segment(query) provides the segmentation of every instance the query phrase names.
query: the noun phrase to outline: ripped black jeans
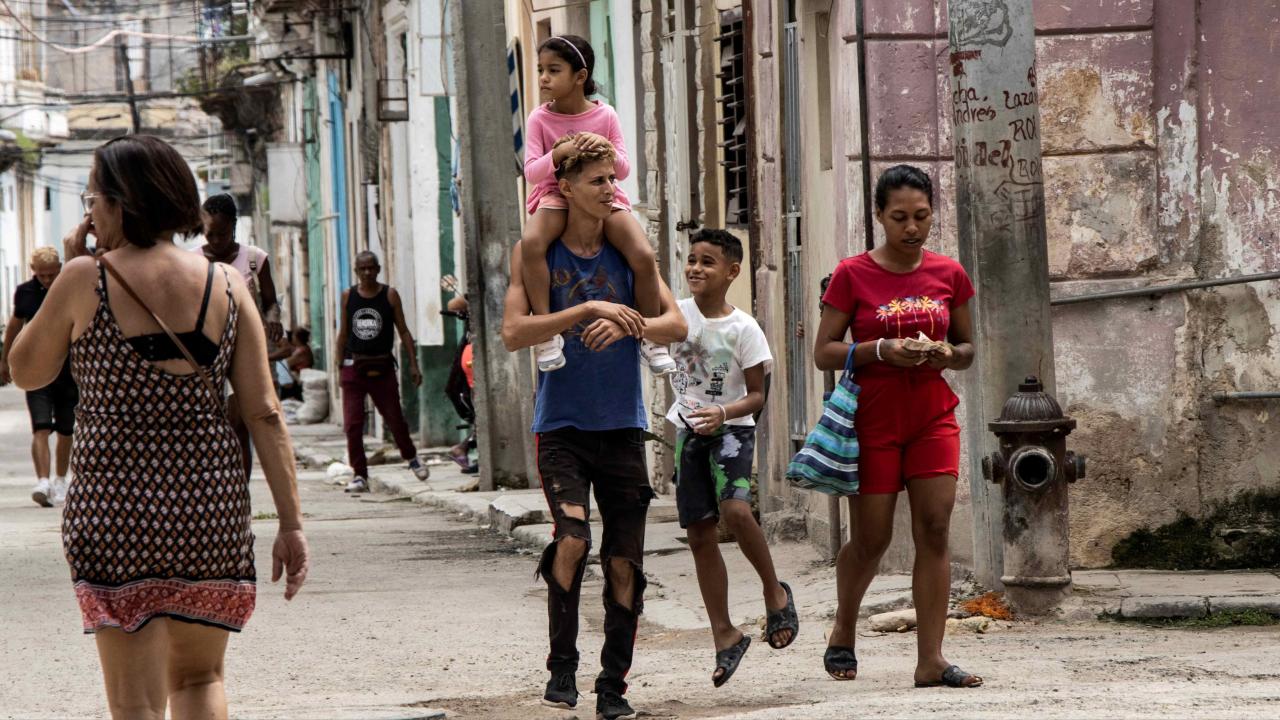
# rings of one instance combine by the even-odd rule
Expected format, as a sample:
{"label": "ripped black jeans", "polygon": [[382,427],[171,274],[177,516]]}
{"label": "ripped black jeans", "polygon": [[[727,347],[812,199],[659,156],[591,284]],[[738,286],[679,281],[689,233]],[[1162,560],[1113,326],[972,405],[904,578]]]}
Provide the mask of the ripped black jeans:
{"label": "ripped black jeans", "polygon": [[[603,527],[600,551],[601,564],[606,579],[604,590],[604,643],[601,654],[602,670],[595,683],[596,692],[611,690],[622,693],[626,690],[625,678],[631,666],[638,620],[643,608],[643,550],[647,511],[654,494],[649,484],[644,451],[644,434],[638,429],[591,431],[566,428],[538,434],[537,459],[544,493],[554,520],[554,541],[544,552],[538,571],[547,583],[550,649],[546,667],[554,673],[576,672],[579,660],[577,645],[580,592],[587,555],[578,563],[571,587],[563,588],[555,579],[553,570],[560,541],[569,536],[584,541],[589,555],[591,541],[589,492],[593,491]],[[614,589],[617,560],[630,564],[633,593],[629,608],[615,600]],[[567,515],[565,506],[582,508],[584,520]]]}

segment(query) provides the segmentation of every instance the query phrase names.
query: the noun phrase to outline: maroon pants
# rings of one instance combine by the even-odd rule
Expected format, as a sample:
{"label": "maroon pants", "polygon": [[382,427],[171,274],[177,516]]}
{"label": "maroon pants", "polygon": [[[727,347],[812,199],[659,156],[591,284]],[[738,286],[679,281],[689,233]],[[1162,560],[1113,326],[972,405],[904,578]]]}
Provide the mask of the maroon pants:
{"label": "maroon pants", "polygon": [[366,395],[370,397],[376,409],[382,416],[393,437],[403,459],[408,460],[416,457],[416,449],[404,418],[394,369],[373,378],[362,377],[354,367],[343,366],[340,371],[340,382],[343,399],[343,426],[347,441],[349,460],[356,477],[368,478],[368,468],[363,439],[366,414],[364,402]]}

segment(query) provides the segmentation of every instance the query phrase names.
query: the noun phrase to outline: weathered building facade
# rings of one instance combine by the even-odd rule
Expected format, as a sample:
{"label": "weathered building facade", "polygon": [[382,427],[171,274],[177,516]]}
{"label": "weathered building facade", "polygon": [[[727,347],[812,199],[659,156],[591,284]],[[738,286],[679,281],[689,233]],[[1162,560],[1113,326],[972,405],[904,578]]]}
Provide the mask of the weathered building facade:
{"label": "weathered building facade", "polygon": [[57,166],[43,155],[67,138],[67,115],[61,89],[50,80],[48,63],[51,58],[44,47],[23,34],[22,28],[45,27],[47,8],[44,2],[34,1],[11,5],[14,15],[0,7],[0,317],[2,322],[10,317],[14,288],[29,277],[29,258],[33,248],[50,243],[45,240],[56,226],[58,206],[67,194],[59,180]]}
{"label": "weathered building facade", "polygon": [[[1280,30],[1280,2],[1129,1],[1105,3],[1036,3],[1037,69],[1054,297],[1280,270],[1277,237],[1266,219],[1280,201],[1274,173],[1280,129],[1274,122],[1280,86],[1275,38]],[[791,444],[820,408],[820,387],[803,329],[816,326],[818,284],[840,259],[866,247],[864,162],[874,176],[891,164],[908,161],[931,172],[937,191],[933,247],[955,256],[953,118],[945,2],[896,0],[748,2],[752,69],[757,313],[781,357],[769,406],[759,471],[773,508],[805,515],[810,532],[825,538],[826,503],[789,489],[781,479]],[[1072,558],[1080,566],[1107,565],[1115,542],[1137,528],[1210,512],[1214,503],[1247,489],[1276,488],[1279,445],[1268,401],[1212,400],[1214,391],[1274,391],[1280,378],[1280,346],[1273,333],[1280,307],[1280,288],[1273,282],[1054,307],[1053,315],[1059,398],[1081,425],[1072,442],[1091,459],[1089,478],[1072,487]],[[966,472],[952,533],[957,560],[968,561],[971,544],[966,488],[975,473]],[[903,566],[910,555],[901,533],[888,564]],[[858,87],[859,54],[865,57],[866,89]],[[972,103],[1016,102],[1017,98],[981,97]]]}

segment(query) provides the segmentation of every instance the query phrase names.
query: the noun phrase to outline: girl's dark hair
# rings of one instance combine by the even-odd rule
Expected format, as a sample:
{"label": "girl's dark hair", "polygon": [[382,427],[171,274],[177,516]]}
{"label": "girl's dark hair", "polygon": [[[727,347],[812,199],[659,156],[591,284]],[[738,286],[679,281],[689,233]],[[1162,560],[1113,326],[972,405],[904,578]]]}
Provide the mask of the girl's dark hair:
{"label": "girl's dark hair", "polygon": [[155,246],[157,238],[170,234],[180,234],[189,237],[201,231],[200,201],[195,179],[186,161],[173,147],[157,137],[146,135],[129,135],[110,140],[94,151],[93,183],[97,192],[120,205],[122,212],[122,230],[126,240],[136,246],[145,248]]}
{"label": "girl's dark hair", "polygon": [[238,212],[234,198],[228,193],[223,193],[211,196],[203,203],[203,210],[211,216],[220,215],[229,219],[234,227],[238,217]]}
{"label": "girl's dark hair", "polygon": [[595,95],[599,92],[599,88],[593,77],[594,67],[596,63],[594,52],[589,42],[580,36],[572,35],[563,35],[549,38],[541,43],[537,50],[539,54],[546,50],[552,52],[569,64],[573,73],[586,68],[587,78],[584,84],[584,95],[588,97]]}
{"label": "girl's dark hair", "polygon": [[912,188],[920,191],[926,195],[931,209],[933,205],[933,190],[931,178],[926,172],[914,166],[904,164],[900,164],[885,170],[879,177],[876,184],[874,195],[874,200],[877,211],[883,211],[887,203],[889,193],[894,190],[902,188]]}

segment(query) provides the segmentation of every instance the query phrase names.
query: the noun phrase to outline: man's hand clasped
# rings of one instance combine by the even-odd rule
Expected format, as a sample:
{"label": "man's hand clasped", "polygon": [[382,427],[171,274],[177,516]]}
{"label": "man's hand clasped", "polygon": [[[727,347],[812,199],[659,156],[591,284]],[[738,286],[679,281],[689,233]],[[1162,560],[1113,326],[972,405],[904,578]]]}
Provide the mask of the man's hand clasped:
{"label": "man's hand clasped", "polygon": [[626,337],[642,338],[645,325],[644,317],[632,307],[605,301],[589,301],[586,305],[594,320],[589,323],[581,336],[582,343],[592,351],[604,350],[619,340]]}

